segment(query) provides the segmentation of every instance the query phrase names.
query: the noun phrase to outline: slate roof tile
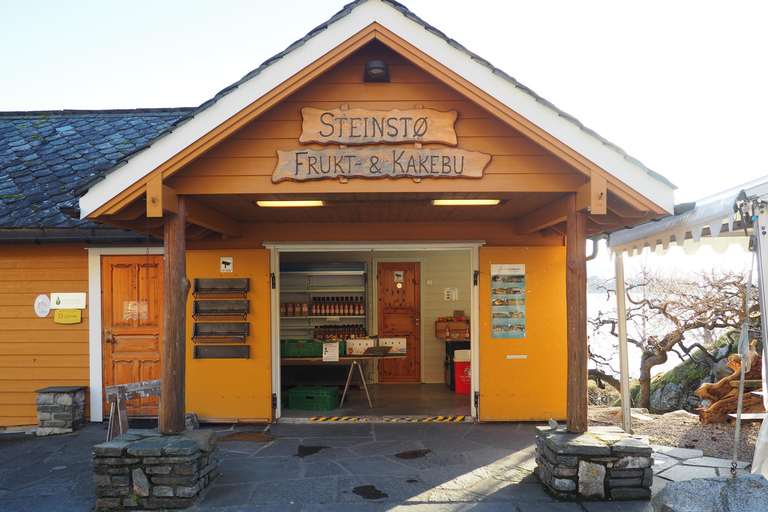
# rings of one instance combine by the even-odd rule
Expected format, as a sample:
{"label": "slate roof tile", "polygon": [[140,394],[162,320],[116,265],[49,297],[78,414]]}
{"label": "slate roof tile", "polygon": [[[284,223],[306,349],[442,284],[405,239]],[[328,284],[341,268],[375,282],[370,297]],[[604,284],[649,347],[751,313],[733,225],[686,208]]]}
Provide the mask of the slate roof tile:
{"label": "slate roof tile", "polygon": [[74,191],[114,166],[117,160],[145,145],[193,110],[188,108],[173,109],[31,112],[0,112],[0,229],[41,228],[67,228],[96,226],[94,222],[70,218],[60,211],[59,206],[78,204]]}

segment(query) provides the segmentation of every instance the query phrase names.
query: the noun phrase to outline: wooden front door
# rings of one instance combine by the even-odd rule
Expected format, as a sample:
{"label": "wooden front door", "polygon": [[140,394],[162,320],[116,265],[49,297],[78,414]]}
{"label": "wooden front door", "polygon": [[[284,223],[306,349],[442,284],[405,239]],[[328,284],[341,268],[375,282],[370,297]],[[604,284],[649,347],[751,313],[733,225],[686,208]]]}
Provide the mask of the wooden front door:
{"label": "wooden front door", "polygon": [[397,360],[378,360],[378,379],[380,383],[402,382],[417,383],[421,381],[420,314],[420,264],[416,262],[407,262],[403,263],[378,263],[377,273],[378,283],[378,337],[393,337],[406,338],[406,358]]}
{"label": "wooden front door", "polygon": [[[102,310],[104,386],[161,379],[160,355],[162,348],[163,283],[163,257],[158,255],[138,256],[102,256]],[[133,416],[158,416],[159,397],[128,401],[128,415]],[[110,410],[105,403],[105,416]]]}

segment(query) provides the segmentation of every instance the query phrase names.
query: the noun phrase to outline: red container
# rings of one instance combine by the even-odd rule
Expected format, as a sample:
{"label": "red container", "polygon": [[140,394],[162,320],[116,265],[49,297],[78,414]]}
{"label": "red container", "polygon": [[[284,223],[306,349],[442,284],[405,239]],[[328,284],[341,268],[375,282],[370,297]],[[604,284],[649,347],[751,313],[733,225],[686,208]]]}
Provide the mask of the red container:
{"label": "red container", "polygon": [[458,394],[467,394],[471,392],[471,380],[470,357],[470,350],[457,350],[454,354],[455,387],[455,392]]}

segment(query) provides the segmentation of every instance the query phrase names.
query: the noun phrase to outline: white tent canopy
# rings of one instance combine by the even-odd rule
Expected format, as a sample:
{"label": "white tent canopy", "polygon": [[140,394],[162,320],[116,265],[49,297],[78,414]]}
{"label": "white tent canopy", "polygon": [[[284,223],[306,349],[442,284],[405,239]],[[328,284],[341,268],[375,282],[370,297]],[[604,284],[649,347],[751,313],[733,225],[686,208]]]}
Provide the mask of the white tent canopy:
{"label": "white tent canopy", "polygon": [[[609,235],[608,246],[615,255],[618,311],[620,320],[625,318],[623,261],[623,254],[633,255],[641,253],[646,246],[655,251],[660,244],[666,251],[673,240],[681,248],[686,239],[691,239],[696,243],[702,242],[702,237],[717,237],[723,234],[747,238],[750,228],[757,257],[761,327],[763,334],[763,390],[767,390],[768,362],[766,347],[768,328],[768,249],[768,176],[701,200],[686,212],[632,228],[617,231]],[[630,419],[626,351],[626,325],[619,325],[621,365],[622,408],[624,430],[631,431]],[[768,418],[763,423],[759,434],[751,471],[768,477]],[[768,411],[768,395],[764,395],[764,405]]]}
{"label": "white tent canopy", "polygon": [[768,176],[736,188],[725,191],[696,202],[694,208],[683,213],[635,227],[614,232],[608,237],[608,245],[611,251],[617,253],[627,252],[630,256],[638,254],[647,246],[654,250],[660,245],[666,250],[673,241],[681,247],[685,239],[691,239],[695,242],[700,242],[703,236],[744,236],[744,226],[740,213],[734,210],[739,200],[768,198]]}

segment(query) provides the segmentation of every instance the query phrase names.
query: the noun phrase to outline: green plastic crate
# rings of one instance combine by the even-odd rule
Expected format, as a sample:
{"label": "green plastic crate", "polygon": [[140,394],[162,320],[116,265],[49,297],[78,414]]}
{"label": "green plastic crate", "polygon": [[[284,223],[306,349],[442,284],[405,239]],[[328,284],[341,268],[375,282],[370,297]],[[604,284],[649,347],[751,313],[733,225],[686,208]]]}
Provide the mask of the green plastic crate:
{"label": "green plastic crate", "polygon": [[322,342],[316,341],[290,340],[289,341],[280,343],[280,347],[281,357],[321,357],[323,348]]}
{"label": "green plastic crate", "polygon": [[289,409],[298,410],[309,410],[328,411],[339,407],[340,399],[338,387],[320,386],[297,386],[289,391]]}

